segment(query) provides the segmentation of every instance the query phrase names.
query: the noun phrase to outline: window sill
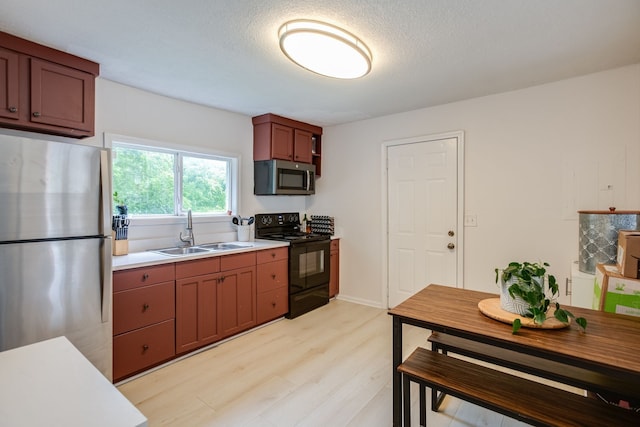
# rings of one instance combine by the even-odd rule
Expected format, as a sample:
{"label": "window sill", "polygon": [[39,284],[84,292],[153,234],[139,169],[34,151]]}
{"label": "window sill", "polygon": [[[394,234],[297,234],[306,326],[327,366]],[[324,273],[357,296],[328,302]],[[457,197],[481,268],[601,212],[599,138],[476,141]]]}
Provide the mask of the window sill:
{"label": "window sill", "polygon": [[[130,226],[169,226],[186,224],[187,216],[182,216],[129,216]],[[216,223],[230,223],[232,216],[228,215],[193,215],[192,220],[193,224]]]}

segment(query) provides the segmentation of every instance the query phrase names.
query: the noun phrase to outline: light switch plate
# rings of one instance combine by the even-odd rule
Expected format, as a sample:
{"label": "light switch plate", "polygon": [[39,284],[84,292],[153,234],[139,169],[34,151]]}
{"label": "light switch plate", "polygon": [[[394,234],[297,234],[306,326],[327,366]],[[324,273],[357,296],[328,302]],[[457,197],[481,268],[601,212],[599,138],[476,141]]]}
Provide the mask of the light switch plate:
{"label": "light switch plate", "polygon": [[467,227],[477,227],[477,216],[475,215],[465,215],[464,218],[464,226]]}

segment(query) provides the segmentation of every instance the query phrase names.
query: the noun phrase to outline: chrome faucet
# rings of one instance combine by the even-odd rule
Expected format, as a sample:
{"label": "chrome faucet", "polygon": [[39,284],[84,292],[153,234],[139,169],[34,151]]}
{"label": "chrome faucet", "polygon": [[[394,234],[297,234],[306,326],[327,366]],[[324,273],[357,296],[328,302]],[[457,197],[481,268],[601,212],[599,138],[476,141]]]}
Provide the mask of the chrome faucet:
{"label": "chrome faucet", "polygon": [[195,245],[195,237],[193,232],[192,217],[192,213],[191,209],[188,210],[187,219],[187,228],[186,226],[187,233],[185,237],[181,231],[180,236],[180,240],[183,242],[188,243],[188,246],[192,246]]}

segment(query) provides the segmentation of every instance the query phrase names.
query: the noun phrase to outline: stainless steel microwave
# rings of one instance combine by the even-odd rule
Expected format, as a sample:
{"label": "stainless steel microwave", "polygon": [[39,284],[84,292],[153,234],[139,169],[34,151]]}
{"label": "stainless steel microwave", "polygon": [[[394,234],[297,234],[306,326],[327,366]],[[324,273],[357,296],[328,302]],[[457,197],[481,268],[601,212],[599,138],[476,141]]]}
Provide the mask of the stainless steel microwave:
{"label": "stainless steel microwave", "polygon": [[282,160],[266,160],[254,162],[254,195],[308,195],[315,194],[315,165],[310,164],[293,162]]}

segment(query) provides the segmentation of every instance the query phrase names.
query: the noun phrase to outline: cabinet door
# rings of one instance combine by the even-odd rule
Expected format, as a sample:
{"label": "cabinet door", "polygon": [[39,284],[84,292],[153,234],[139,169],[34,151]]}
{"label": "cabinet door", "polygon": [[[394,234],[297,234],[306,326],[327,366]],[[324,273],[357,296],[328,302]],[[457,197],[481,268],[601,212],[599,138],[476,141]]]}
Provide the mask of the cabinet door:
{"label": "cabinet door", "polygon": [[94,125],[94,75],[39,59],[31,58],[31,79],[30,83],[31,95],[31,122],[80,130],[93,133]]}
{"label": "cabinet door", "polygon": [[272,135],[271,136],[271,159],[293,160],[293,143],[294,141],[292,128],[274,123],[271,128]]}
{"label": "cabinet door", "polygon": [[332,297],[336,296],[339,292],[339,240],[336,239],[331,241],[330,264],[330,275],[329,292],[329,296]]}
{"label": "cabinet door", "polygon": [[258,325],[285,315],[288,311],[288,287],[282,287],[266,292],[258,293],[257,300],[257,319]]}
{"label": "cabinet door", "polygon": [[288,259],[262,264],[257,265],[257,286],[258,292],[264,292],[273,290],[279,288],[288,286]]}
{"label": "cabinet door", "polygon": [[19,58],[18,54],[12,51],[0,48],[0,117],[17,120],[19,117],[18,111],[19,105],[19,94],[18,90],[19,86]]}
{"label": "cabinet door", "polygon": [[113,334],[115,335],[171,319],[175,318],[175,292],[174,281],[114,293],[113,298]]}
{"label": "cabinet door", "polygon": [[295,129],[294,134],[294,161],[304,163],[312,163],[312,136],[313,136],[311,132]]}
{"label": "cabinet door", "polygon": [[170,359],[175,355],[174,340],[175,323],[174,318],[166,321],[116,336],[113,340],[113,379],[117,381],[136,372],[140,371]]}
{"label": "cabinet door", "polygon": [[218,317],[222,337],[226,337],[250,328],[256,325],[256,267],[240,269],[224,272],[218,285]]}
{"label": "cabinet door", "polygon": [[113,272],[113,288],[114,292],[118,292],[151,285],[168,281],[173,281],[175,277],[174,263],[169,264],[157,265],[117,271]]}
{"label": "cabinet door", "polygon": [[288,247],[279,247],[281,248],[276,248],[264,250],[256,251],[256,263],[259,264],[269,263],[275,261],[284,260],[288,260]]}
{"label": "cabinet door", "polygon": [[217,306],[218,299],[217,294],[217,285],[220,279],[220,275],[207,275],[182,279],[176,281],[176,353],[182,353],[216,341],[219,337],[218,329]]}

